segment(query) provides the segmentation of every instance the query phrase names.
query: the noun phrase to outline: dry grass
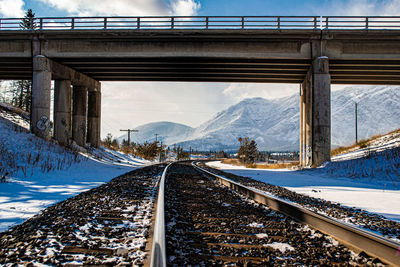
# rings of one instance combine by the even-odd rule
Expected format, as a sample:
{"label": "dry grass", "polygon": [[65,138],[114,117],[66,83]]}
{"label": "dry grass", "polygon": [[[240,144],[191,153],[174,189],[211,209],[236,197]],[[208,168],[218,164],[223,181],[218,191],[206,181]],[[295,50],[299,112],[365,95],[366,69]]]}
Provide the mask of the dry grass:
{"label": "dry grass", "polygon": [[[250,163],[245,165],[246,168],[267,169],[276,169],[289,168],[300,165],[298,161],[295,162],[287,162],[270,164],[260,163]],[[229,164],[237,166],[243,166],[243,163],[241,162],[237,159],[224,159],[220,161],[225,164]]]}
{"label": "dry grass", "polygon": [[365,148],[369,146],[371,142],[383,136],[393,134],[400,133],[400,129],[398,129],[385,134],[383,134],[375,135],[370,138],[361,140],[356,144],[344,147],[339,147],[331,151],[331,156],[334,156],[347,153],[353,151],[358,148]]}

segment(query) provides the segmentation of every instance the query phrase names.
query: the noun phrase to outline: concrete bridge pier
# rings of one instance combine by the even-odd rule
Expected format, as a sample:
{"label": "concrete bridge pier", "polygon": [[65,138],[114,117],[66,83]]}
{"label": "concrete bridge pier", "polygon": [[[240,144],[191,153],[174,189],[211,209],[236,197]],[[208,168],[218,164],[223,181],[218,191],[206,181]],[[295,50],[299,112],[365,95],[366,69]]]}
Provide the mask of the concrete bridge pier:
{"label": "concrete bridge pier", "polygon": [[313,61],[311,70],[307,74],[306,78],[302,84],[300,99],[300,165],[304,167],[308,166],[313,167],[319,166],[326,161],[330,161],[331,143],[331,83],[329,71],[329,61],[327,57],[318,57]]}
{"label": "concrete bridge pier", "polygon": [[99,147],[100,145],[100,133],[101,126],[100,128],[101,122],[101,96],[100,87],[97,91],[89,90],[88,95],[88,124],[87,141],[91,146],[95,147]]}
{"label": "concrete bridge pier", "polygon": [[47,59],[43,56],[38,55],[33,58],[33,80],[32,99],[31,120],[30,129],[31,127],[31,132],[40,137],[46,139],[50,139],[50,132],[51,128],[50,121],[50,98],[51,82],[52,74]]}
{"label": "concrete bridge pier", "polygon": [[72,135],[71,128],[72,96],[71,80],[55,80],[54,99],[54,138],[58,141],[60,145],[65,146],[69,145]]}
{"label": "concrete bridge pier", "polygon": [[[69,145],[71,138],[80,146],[85,147],[87,135],[92,146],[98,147],[100,144],[100,121],[101,105],[100,82],[94,79],[65,66],[51,60],[42,55],[38,55],[33,58],[33,84],[32,97],[31,132],[40,137],[46,139],[50,139],[50,98],[51,80],[55,79],[54,106],[54,138],[63,146]],[[87,118],[88,111],[88,87],[89,89],[89,123]],[[87,125],[89,125],[89,130],[87,134]],[[73,90],[70,86],[73,85]]]}
{"label": "concrete bridge pier", "polygon": [[72,138],[78,146],[86,147],[87,122],[87,88],[83,86],[73,86],[73,104],[72,127]]}

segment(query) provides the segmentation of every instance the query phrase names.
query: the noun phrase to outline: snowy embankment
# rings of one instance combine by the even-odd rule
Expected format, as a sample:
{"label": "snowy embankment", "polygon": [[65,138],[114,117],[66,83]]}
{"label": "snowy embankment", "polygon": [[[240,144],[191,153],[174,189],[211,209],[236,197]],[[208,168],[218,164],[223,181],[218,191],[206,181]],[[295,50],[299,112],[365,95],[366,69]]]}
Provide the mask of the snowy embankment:
{"label": "snowy embankment", "polygon": [[[345,206],[359,208],[371,212],[379,214],[391,220],[400,221],[400,182],[399,169],[400,155],[399,151],[400,141],[394,143],[394,138],[389,141],[368,149],[364,149],[366,156],[361,158],[363,152],[355,151],[342,156],[335,157],[334,161],[321,168],[302,170],[277,170],[253,169],[214,162],[207,163],[208,166],[221,169],[227,172],[242,176],[250,177],[257,180],[271,184],[284,187],[297,193],[334,202],[339,203]],[[390,149],[383,150],[387,148],[390,142]]]}
{"label": "snowy embankment", "polygon": [[0,231],[4,231],[13,225],[18,224],[31,217],[50,205],[76,195],[104,183],[121,174],[131,171],[135,167],[144,166],[150,162],[105,149],[96,149],[87,154],[78,153],[67,150],[55,144],[37,138],[27,131],[28,123],[21,117],[0,109],[0,177],[6,176],[6,182],[0,183]]}

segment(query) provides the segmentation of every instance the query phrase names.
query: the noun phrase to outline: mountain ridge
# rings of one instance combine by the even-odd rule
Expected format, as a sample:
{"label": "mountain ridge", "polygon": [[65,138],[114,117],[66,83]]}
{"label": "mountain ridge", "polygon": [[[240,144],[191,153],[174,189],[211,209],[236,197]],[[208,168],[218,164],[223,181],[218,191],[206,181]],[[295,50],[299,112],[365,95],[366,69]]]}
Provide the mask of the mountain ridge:
{"label": "mountain ridge", "polygon": [[[191,148],[205,151],[210,150],[236,150],[239,146],[238,138],[247,136],[255,140],[260,150],[274,150],[278,151],[291,150],[298,150],[299,142],[299,97],[297,93],[291,96],[274,99],[266,99],[259,97],[245,99],[217,113],[209,120],[194,128],[181,124],[176,128],[170,125],[164,125],[167,129],[163,131],[165,143],[169,145],[177,144],[187,149]],[[358,119],[359,139],[363,139],[376,134],[380,134],[400,128],[400,87],[388,86],[352,86],[332,92],[331,102],[332,132],[332,147],[351,144],[355,140],[354,126],[354,103],[358,101]],[[161,126],[156,123],[141,125],[140,127],[147,126],[149,133],[157,130],[161,133]],[[150,129],[147,125],[152,125],[154,129]],[[158,122],[167,123],[176,124],[170,122]],[[173,131],[168,131],[172,127]]]}

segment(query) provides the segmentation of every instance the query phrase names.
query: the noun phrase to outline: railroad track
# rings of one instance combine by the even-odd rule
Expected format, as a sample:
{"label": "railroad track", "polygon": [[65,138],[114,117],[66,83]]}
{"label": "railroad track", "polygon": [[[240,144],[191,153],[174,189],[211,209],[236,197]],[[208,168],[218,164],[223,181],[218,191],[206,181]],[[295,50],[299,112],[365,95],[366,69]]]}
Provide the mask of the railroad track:
{"label": "railroad track", "polygon": [[[185,266],[189,265],[208,266],[278,266],[286,264],[293,265],[354,265],[372,265],[379,266],[385,264],[398,266],[400,257],[397,251],[399,245],[381,237],[306,210],[297,205],[268,196],[264,193],[251,189],[187,163],[176,163],[169,167],[168,173],[164,173],[165,179],[165,214],[162,215],[165,225],[159,223],[159,235],[164,240],[160,241],[155,237],[153,246],[158,248],[152,254],[152,266]],[[334,235],[340,242],[333,238],[329,235]],[[160,234],[165,228],[165,234]]]}
{"label": "railroad track", "polygon": [[[107,266],[136,266],[149,265],[147,256],[151,254],[151,266],[185,266],[189,265],[214,266],[307,265],[379,265],[383,262],[398,266],[397,244],[367,233],[369,243],[359,238],[359,234],[345,232],[350,241],[335,233],[340,241],[356,249],[352,251],[325,233],[330,234],[342,226],[336,223],[327,228],[322,224],[310,228],[307,224],[313,225],[309,212],[287,202],[283,202],[192,165],[191,162],[179,162],[168,166],[162,165],[145,167],[113,179],[108,183],[83,193],[52,206],[20,225],[0,234],[0,266],[26,265]],[[158,188],[157,213],[153,236],[151,234],[151,219],[154,214],[153,206]],[[297,219],[294,220],[280,211]],[[370,246],[366,250],[363,246]]]}

